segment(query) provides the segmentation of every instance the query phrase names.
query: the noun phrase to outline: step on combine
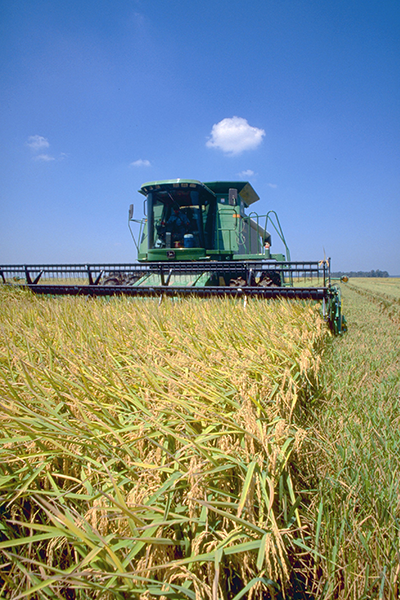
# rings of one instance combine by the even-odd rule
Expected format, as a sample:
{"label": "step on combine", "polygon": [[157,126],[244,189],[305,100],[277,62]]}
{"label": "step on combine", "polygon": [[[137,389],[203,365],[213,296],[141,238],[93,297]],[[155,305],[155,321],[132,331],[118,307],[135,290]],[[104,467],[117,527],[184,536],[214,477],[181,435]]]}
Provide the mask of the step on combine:
{"label": "step on combine", "polygon": [[[321,302],[323,316],[335,334],[342,334],[346,328],[341,308],[340,288],[332,283],[330,273],[330,260],[293,262],[276,212],[272,210],[262,216],[252,210],[254,203],[260,199],[250,183],[233,181],[201,182],[194,180],[177,179],[144,183],[139,191],[144,197],[144,218],[134,219],[134,206],[130,205],[128,222],[138,257],[138,262],[132,264],[0,265],[0,281],[4,284],[27,287],[36,294],[108,296],[118,294],[145,297],[160,297],[193,296],[205,297],[218,296],[273,298],[303,299]],[[284,253],[271,253],[272,239],[268,229],[274,230],[281,242]],[[132,224],[138,234],[134,234]]]}

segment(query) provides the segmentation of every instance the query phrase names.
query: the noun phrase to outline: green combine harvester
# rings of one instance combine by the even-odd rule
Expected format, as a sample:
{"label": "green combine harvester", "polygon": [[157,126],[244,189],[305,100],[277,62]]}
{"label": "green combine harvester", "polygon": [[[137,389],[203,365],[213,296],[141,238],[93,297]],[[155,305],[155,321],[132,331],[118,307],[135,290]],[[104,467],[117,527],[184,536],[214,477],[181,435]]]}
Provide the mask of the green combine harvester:
{"label": "green combine harvester", "polygon": [[[341,308],[340,287],[332,284],[330,274],[330,260],[293,262],[276,212],[272,210],[262,216],[251,210],[259,197],[249,182],[221,181],[203,183],[195,180],[176,179],[144,183],[139,191],[144,197],[144,219],[134,219],[134,206],[130,205],[128,221],[138,256],[138,262],[133,264],[59,265],[0,265],[0,277],[3,284],[22,285],[36,293],[55,295],[63,294],[105,296],[120,294],[144,297],[160,297],[197,296],[204,297],[219,296],[275,298],[309,299],[321,302],[323,315],[334,333],[341,334],[346,328]],[[272,228],[281,241],[285,253],[271,253],[272,238],[267,228]],[[137,240],[130,224],[135,223],[139,233]]]}

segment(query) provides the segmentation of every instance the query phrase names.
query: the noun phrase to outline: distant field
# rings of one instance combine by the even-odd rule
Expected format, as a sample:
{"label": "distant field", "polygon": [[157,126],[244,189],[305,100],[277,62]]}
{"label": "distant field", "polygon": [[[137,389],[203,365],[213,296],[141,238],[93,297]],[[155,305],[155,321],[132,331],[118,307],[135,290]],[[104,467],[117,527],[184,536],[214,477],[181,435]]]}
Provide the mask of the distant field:
{"label": "distant field", "polygon": [[349,281],[350,285],[360,289],[369,291],[376,294],[381,294],[395,299],[400,300],[400,278],[350,278]]}
{"label": "distant field", "polygon": [[6,598],[58,598],[79,599],[173,598],[237,600],[247,598],[389,599],[399,597],[400,501],[398,491],[400,464],[400,359],[399,298],[400,280],[352,280],[341,288],[349,331],[341,338],[331,337],[316,305],[306,302],[208,300],[159,301],[118,298],[106,300],[75,297],[41,298],[24,291],[0,290],[0,596]]}

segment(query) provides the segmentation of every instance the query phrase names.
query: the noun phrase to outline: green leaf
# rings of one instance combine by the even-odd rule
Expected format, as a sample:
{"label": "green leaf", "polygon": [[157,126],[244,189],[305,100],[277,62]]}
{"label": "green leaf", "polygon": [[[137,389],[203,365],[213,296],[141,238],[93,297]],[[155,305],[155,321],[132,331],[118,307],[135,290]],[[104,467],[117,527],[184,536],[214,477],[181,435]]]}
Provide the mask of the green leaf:
{"label": "green leaf", "polygon": [[237,516],[240,517],[241,514],[244,507],[252,480],[255,467],[256,467],[257,463],[258,462],[254,461],[249,464],[243,486],[241,495],[237,512]]}

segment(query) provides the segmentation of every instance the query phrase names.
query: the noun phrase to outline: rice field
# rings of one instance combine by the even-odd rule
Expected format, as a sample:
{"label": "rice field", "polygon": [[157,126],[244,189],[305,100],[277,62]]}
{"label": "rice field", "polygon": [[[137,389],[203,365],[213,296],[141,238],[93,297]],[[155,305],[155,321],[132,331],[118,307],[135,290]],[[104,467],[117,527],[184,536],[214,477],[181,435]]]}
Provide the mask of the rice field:
{"label": "rice field", "polygon": [[108,302],[78,298],[40,299],[27,294],[4,292],[1,322],[2,451],[2,589],[12,597],[65,597],[122,597],[154,596],[199,598],[236,597],[263,592],[273,596],[291,581],[291,557],[305,544],[296,491],[297,464],[306,432],[296,425],[295,416],[318,382],[320,352],[328,333],[315,307],[300,304],[253,302],[245,308],[241,302],[201,301],[166,302],[114,299]]}
{"label": "rice field", "polygon": [[159,301],[134,299],[38,298],[29,293],[0,289],[0,421],[0,596],[6,598],[65,598],[78,599],[173,598],[237,600],[241,598],[393,598],[398,593],[400,516],[398,482],[400,447],[398,439],[400,342],[395,310],[389,310],[370,289],[354,289],[353,280],[342,290],[350,333],[339,339],[332,339],[316,305],[305,302],[208,300]]}

